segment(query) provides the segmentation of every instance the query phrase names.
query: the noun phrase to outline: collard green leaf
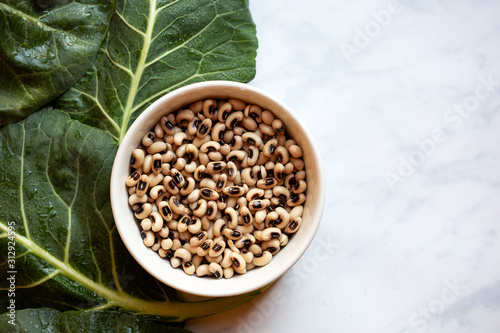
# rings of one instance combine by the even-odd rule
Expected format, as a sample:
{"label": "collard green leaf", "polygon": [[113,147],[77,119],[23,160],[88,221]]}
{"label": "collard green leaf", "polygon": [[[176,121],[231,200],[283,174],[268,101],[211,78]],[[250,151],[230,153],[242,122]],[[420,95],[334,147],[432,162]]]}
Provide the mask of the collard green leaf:
{"label": "collard green leaf", "polygon": [[25,332],[36,333],[50,332],[53,333],[66,333],[83,332],[90,333],[113,332],[128,332],[147,333],[151,332],[164,333],[188,333],[192,331],[177,327],[168,326],[164,324],[148,320],[144,318],[115,311],[71,311],[61,312],[54,309],[44,308],[38,309],[28,309],[17,311],[15,315],[4,314],[0,316],[0,332],[9,333]]}
{"label": "collard green leaf", "polygon": [[71,117],[87,124],[107,130],[120,142],[130,123],[151,103],[164,94],[178,87],[200,81],[221,79],[246,82],[254,77],[257,42],[255,28],[248,7],[248,1],[206,0],[118,0],[110,26],[108,35],[92,67],[75,86],[56,101],[55,105],[69,113]]}
{"label": "collard green leaf", "polygon": [[[112,165],[117,146],[109,133],[73,120],[65,113],[55,109],[48,108],[37,112],[20,122],[0,127],[0,288],[9,295],[11,276],[15,276],[15,295],[0,298],[0,308],[5,309],[14,299],[16,309],[46,307],[62,311],[73,310],[98,310],[122,308],[125,312],[142,314],[174,321],[179,321],[220,312],[247,301],[261,292],[227,298],[217,298],[201,302],[189,303],[177,301],[173,290],[160,283],[143,270],[130,255],[122,243],[115,226],[110,207],[109,192],[109,182]],[[15,241],[15,249],[8,248]]]}
{"label": "collard green leaf", "polygon": [[113,2],[108,0],[85,0],[73,2],[67,0],[35,1],[0,0],[0,126],[20,120],[69,89],[87,70],[93,62],[103,40],[113,11]]}

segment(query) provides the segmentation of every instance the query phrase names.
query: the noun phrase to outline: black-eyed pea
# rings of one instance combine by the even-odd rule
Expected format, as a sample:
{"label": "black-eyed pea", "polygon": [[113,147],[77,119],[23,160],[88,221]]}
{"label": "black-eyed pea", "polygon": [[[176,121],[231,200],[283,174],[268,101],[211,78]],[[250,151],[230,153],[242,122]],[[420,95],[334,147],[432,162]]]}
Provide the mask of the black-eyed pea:
{"label": "black-eyed pea", "polygon": [[284,200],[286,200],[289,198],[290,194],[290,192],[286,187],[282,186],[277,186],[272,189],[272,192],[274,196]]}
{"label": "black-eyed pea", "polygon": [[192,246],[198,247],[202,244],[207,240],[208,235],[206,231],[201,231],[191,238],[189,242],[191,245]]}
{"label": "black-eyed pea", "polygon": [[164,185],[157,185],[150,189],[150,197],[154,200],[155,200],[162,195],[167,192],[167,190]]}
{"label": "black-eyed pea", "polygon": [[294,188],[293,187],[297,182],[297,180],[294,173],[291,173],[285,177],[285,181],[284,184],[286,188],[290,189]]}
{"label": "black-eyed pea", "polygon": [[[201,148],[202,145],[207,142],[211,141],[211,137],[207,135],[205,137],[201,138],[197,136],[193,139],[191,143],[195,145],[196,147]],[[200,151],[199,153],[201,153]]]}
{"label": "black-eyed pea", "polygon": [[189,261],[191,260],[192,256],[191,252],[185,248],[181,247],[181,248],[176,249],[174,253],[174,257],[179,259],[184,262]]}
{"label": "black-eyed pea", "polygon": [[173,195],[177,195],[179,192],[179,188],[176,184],[172,177],[170,175],[163,177],[163,185],[166,189],[167,191]]}
{"label": "black-eyed pea", "polygon": [[149,176],[145,174],[142,174],[139,178],[139,179],[136,186],[136,193],[134,193],[138,196],[144,196],[146,193],[149,187]]}
{"label": "black-eyed pea", "polygon": [[272,128],[274,129],[276,133],[283,133],[285,130],[285,126],[281,120],[276,118],[276,119],[273,120],[271,124]]}
{"label": "black-eyed pea", "polygon": [[176,257],[172,257],[170,260],[170,265],[171,263],[172,268],[176,268],[180,267],[182,263],[181,259],[180,259]]}
{"label": "black-eyed pea", "polygon": [[200,119],[198,117],[194,117],[189,123],[187,127],[187,129],[188,135],[193,136],[195,136],[201,123]]}
{"label": "black-eyed pea", "polygon": [[165,133],[161,126],[160,122],[156,124],[153,131],[155,134],[156,139],[161,139],[163,138]]}
{"label": "black-eyed pea", "polygon": [[229,268],[224,268],[223,271],[224,278],[229,279],[234,276],[234,271],[232,267],[227,267]]}
{"label": "black-eyed pea", "polygon": [[278,239],[279,243],[281,248],[287,245],[288,243],[289,238],[287,234],[286,233],[282,233]]}
{"label": "black-eyed pea", "polygon": [[175,119],[175,120],[179,126],[183,123],[185,124],[190,122],[190,121],[194,119],[195,115],[193,111],[189,109],[184,109],[177,112]]}
{"label": "black-eyed pea", "polygon": [[148,147],[147,148],[147,152],[152,155],[166,151],[167,147],[167,143],[162,141],[157,141]]}
{"label": "black-eyed pea", "polygon": [[[187,240],[185,240],[186,242],[182,245],[182,249],[183,248],[189,251],[193,257],[194,256],[197,255],[197,246],[192,246],[189,242],[189,241],[191,237],[190,233],[187,233],[186,231]],[[184,241],[184,238],[183,240],[181,236],[181,240]]]}
{"label": "black-eyed pea", "polygon": [[247,153],[245,151],[241,150],[232,150],[226,157],[227,161],[235,162],[236,161],[242,161],[247,157]]}
{"label": "black-eyed pea", "polygon": [[294,169],[297,170],[302,171],[304,169],[305,165],[303,160],[299,158],[290,158],[290,162],[294,165]]}
{"label": "black-eyed pea", "polygon": [[228,103],[230,103],[233,109],[239,111],[241,111],[245,109],[246,105],[243,101],[237,99],[231,98],[229,100],[228,98]]}
{"label": "black-eyed pea", "polygon": [[174,196],[171,196],[169,200],[169,205],[172,211],[173,212],[177,214],[182,215],[189,213],[189,210],[181,203],[180,202],[178,198]]}
{"label": "black-eyed pea", "polygon": [[135,217],[140,220],[144,219],[148,217],[149,217],[152,212],[152,205],[149,203],[143,203],[134,213]]}
{"label": "black-eyed pea", "polygon": [[255,185],[257,181],[253,173],[252,168],[248,167],[241,171],[241,177],[243,182],[249,186],[253,186]]}
{"label": "black-eyed pea", "polygon": [[138,196],[137,193],[135,193],[130,196],[128,201],[129,201],[130,206],[141,205],[147,202],[147,196],[143,195],[142,196]]}
{"label": "black-eyed pea", "polygon": [[141,177],[141,173],[137,171],[135,171],[127,178],[126,183],[126,185],[130,187],[136,186],[138,182],[140,177]]}
{"label": "black-eyed pea", "polygon": [[[201,197],[207,200],[217,200],[219,197],[219,195],[214,189],[206,187],[204,187],[200,189],[200,193]],[[204,213],[206,213],[206,208],[205,211]],[[214,184],[215,186],[215,181]]]}
{"label": "black-eyed pea", "polygon": [[284,230],[284,232],[288,234],[292,234],[296,232],[300,227],[302,223],[302,218],[300,217],[295,217],[290,221],[288,225]]}
{"label": "black-eyed pea", "polygon": [[[231,149],[236,151],[241,150],[242,150],[244,144],[242,139],[241,136],[235,134],[233,137],[233,139],[228,143]],[[240,155],[239,159],[240,161],[243,160]],[[245,156],[247,156],[246,154],[245,152]]]}
{"label": "black-eyed pea", "polygon": [[236,174],[236,175],[233,181],[233,185],[241,186],[243,183],[241,176],[241,174],[239,170]]}
{"label": "black-eyed pea", "polygon": [[202,112],[203,108],[203,100],[199,100],[201,101],[197,101],[189,105],[189,109],[196,113]]}
{"label": "black-eyed pea", "polygon": [[253,222],[253,216],[251,213],[249,209],[246,205],[240,205],[239,212],[240,215],[244,224],[247,225],[251,225]]}
{"label": "black-eyed pea", "polygon": [[186,164],[184,167],[184,171],[190,175],[191,176],[195,171],[198,166],[197,162],[195,161],[191,161],[191,162]]}
{"label": "black-eyed pea", "polygon": [[266,189],[264,195],[264,199],[266,199],[270,200],[273,196],[272,189]]}
{"label": "black-eyed pea", "polygon": [[275,136],[276,132],[272,126],[264,123],[260,123],[259,125],[259,129],[262,134],[264,135],[271,136]]}
{"label": "black-eyed pea", "polygon": [[256,222],[258,224],[264,223],[266,219],[267,215],[267,211],[264,209],[259,209],[261,210],[257,210],[254,214],[254,222],[255,220],[254,226]]}
{"label": "black-eyed pea", "polygon": [[212,262],[211,264],[210,262],[208,269],[214,278],[218,279],[222,278],[223,274],[223,270],[221,266],[217,263],[216,262]]}
{"label": "black-eyed pea", "polygon": [[172,168],[174,168],[180,171],[184,169],[184,168],[187,163],[186,159],[185,159],[181,157],[175,160],[175,163],[171,164]]}
{"label": "black-eyed pea", "polygon": [[290,174],[294,171],[294,167],[293,163],[289,162],[284,165],[285,167],[284,169],[285,175],[289,175]]}
{"label": "black-eyed pea", "polygon": [[181,242],[178,238],[179,237],[178,234],[180,234],[176,231],[172,233],[174,236],[173,242],[171,250],[175,251],[183,246]]}
{"label": "black-eyed pea", "polygon": [[269,157],[271,157],[274,153],[277,147],[278,142],[274,137],[266,142],[264,146],[263,151],[264,156]]}
{"label": "black-eyed pea", "polygon": [[222,234],[229,239],[233,240],[237,240],[241,238],[242,236],[241,232],[240,232],[236,230],[232,230],[228,228],[227,228],[223,230]]}
{"label": "black-eyed pea", "polygon": [[284,146],[286,142],[286,137],[283,131],[282,133],[278,133],[275,137],[278,141],[278,145],[280,146]]}
{"label": "black-eyed pea", "polygon": [[[161,166],[165,166],[166,165],[170,167],[170,162],[174,161],[176,158],[176,156],[174,152],[169,150],[170,151],[164,152],[166,153],[161,154],[162,158],[162,161],[163,165]],[[166,174],[163,169],[162,168],[162,173]],[[170,169],[169,167],[168,172]]]}
{"label": "black-eyed pea", "polygon": [[170,171],[170,175],[172,178],[175,184],[179,189],[183,187],[185,183],[185,179],[184,177],[178,169],[174,167]]}
{"label": "black-eyed pea", "polygon": [[300,180],[293,186],[292,191],[293,193],[298,194],[305,192],[306,188],[307,188],[307,184],[304,180]]}
{"label": "black-eyed pea", "polygon": [[253,244],[248,247],[248,250],[253,253],[254,257],[257,256],[261,256],[263,251],[262,252],[262,248],[259,246],[261,245]]}
{"label": "black-eyed pea", "polygon": [[232,106],[231,104],[226,102],[227,103],[222,104],[220,108],[219,109],[218,114],[217,116],[220,123],[224,123],[227,119],[230,114],[231,114],[232,110]]}
{"label": "black-eyed pea", "polygon": [[212,257],[208,255],[203,258],[209,263],[209,264],[213,262],[219,263],[219,265],[222,260],[223,258],[223,255],[220,255],[216,257]]}
{"label": "black-eyed pea", "polygon": [[196,269],[196,268],[191,261],[186,261],[182,262],[183,271],[188,275],[193,275],[195,273]]}
{"label": "black-eyed pea", "polygon": [[186,232],[188,229],[188,227],[191,223],[191,219],[188,215],[184,215],[179,221],[177,227],[177,231],[181,232]]}
{"label": "black-eyed pea", "polygon": [[276,255],[279,251],[281,247],[280,246],[280,242],[278,238],[277,238],[270,239],[272,240],[262,242],[261,247],[263,251],[267,251],[271,253],[272,255]]}
{"label": "black-eyed pea", "polygon": [[152,223],[151,219],[147,218],[144,219],[143,218],[140,224],[142,230],[146,231],[151,230]]}
{"label": "black-eyed pea", "polygon": [[262,122],[262,110],[259,106],[255,105],[249,105],[245,107],[244,111],[244,115],[253,119],[258,123]]}
{"label": "black-eyed pea", "polygon": [[255,238],[262,241],[268,241],[274,238],[279,238],[279,237],[281,234],[281,229],[274,227],[270,227],[265,229],[259,234],[259,237],[254,233]]}
{"label": "black-eyed pea", "polygon": [[194,160],[198,158],[198,156],[199,152],[197,147],[193,144],[187,144],[185,147],[185,153],[187,157],[188,155],[189,160]]}
{"label": "black-eyed pea", "polygon": [[266,199],[260,200],[262,199],[257,199],[253,200],[248,203],[248,207],[252,210],[261,210],[265,209],[270,205],[270,201]]}
{"label": "black-eyed pea", "polygon": [[135,194],[136,192],[136,186],[131,186],[133,187],[128,187],[127,191],[129,195],[129,196]]}
{"label": "black-eyed pea", "polygon": [[166,201],[160,201],[158,205],[158,211],[161,216],[164,220],[168,222],[172,220],[173,216],[173,213],[168,202]]}
{"label": "black-eyed pea", "polygon": [[254,258],[252,262],[255,266],[261,267],[266,265],[270,263],[272,259],[272,254],[268,251],[263,251],[261,256],[254,256]]}
{"label": "black-eyed pea", "polygon": [[177,231],[178,221],[176,220],[170,220],[172,221],[167,221],[166,226],[172,231]]}
{"label": "black-eyed pea", "polygon": [[271,189],[277,185],[278,184],[277,180],[273,177],[266,177],[266,178],[258,180],[256,185],[258,188],[265,189]]}
{"label": "black-eyed pea", "polygon": [[214,223],[213,228],[213,232],[215,236],[220,236],[222,233],[222,231],[226,224],[226,221],[222,219],[217,219]]}
{"label": "black-eyed pea", "polygon": [[149,147],[155,140],[155,136],[154,132],[150,131],[151,132],[148,132],[144,135],[142,140],[141,142],[145,147]]}
{"label": "black-eyed pea", "polygon": [[164,226],[164,220],[160,214],[159,212],[152,212],[149,218],[151,219],[152,223],[151,229],[153,232],[157,232],[161,230]]}
{"label": "black-eyed pea", "polygon": [[215,186],[215,190],[216,192],[220,192],[226,187],[228,179],[228,176],[225,174],[220,174],[217,178]]}
{"label": "black-eyed pea", "polygon": [[260,147],[263,142],[261,137],[255,133],[253,132],[246,132],[242,134],[242,139],[243,141],[248,143],[257,147]]}
{"label": "black-eyed pea", "polygon": [[159,256],[163,259],[171,260],[171,254],[172,252],[170,250],[166,250],[162,248],[161,248],[157,251]]}
{"label": "black-eyed pea", "polygon": [[138,148],[133,151],[132,156],[130,162],[130,166],[135,169],[136,169],[142,166],[144,161],[145,155],[145,154],[144,150]]}
{"label": "black-eyed pea", "polygon": [[252,233],[254,229],[253,224],[247,225],[243,225],[239,224],[236,228],[235,230],[240,232],[242,234],[247,234]]}
{"label": "black-eyed pea", "polygon": [[170,233],[170,229],[167,227],[169,226],[163,225],[163,229],[162,227],[160,231],[158,231],[158,236],[160,236],[163,240],[163,238],[167,238],[168,237]]}
{"label": "black-eyed pea", "polygon": [[285,209],[282,207],[276,207],[275,211],[278,215],[278,219],[277,223],[274,224],[274,226],[280,229],[281,229],[285,228],[288,224],[290,220],[290,216],[286,209]]}
{"label": "black-eyed pea", "polygon": [[184,186],[179,191],[182,196],[187,196],[194,190],[196,185],[196,181],[191,177],[186,177],[185,180]]}
{"label": "black-eyed pea", "polygon": [[213,240],[211,239],[206,239],[197,249],[197,255],[203,257],[208,255],[210,250],[213,245]]}
{"label": "black-eyed pea", "polygon": [[195,251],[191,260],[191,261],[196,268],[198,268],[200,266],[204,259],[204,257],[197,255]]}
{"label": "black-eyed pea", "polygon": [[265,190],[257,188],[251,188],[246,194],[246,198],[248,202],[258,199],[262,199],[264,198]]}
{"label": "black-eyed pea", "polygon": [[235,229],[238,224],[238,215],[235,209],[231,207],[226,207],[226,208],[224,211],[224,215],[227,221],[227,226],[231,229]]}
{"label": "black-eyed pea", "polygon": [[271,211],[273,212],[268,213],[266,217],[265,224],[266,228],[275,227],[276,224],[279,223],[278,218],[279,220],[279,216],[277,212],[275,211]]}
{"label": "black-eyed pea", "polygon": [[201,181],[204,177],[206,173],[206,166],[202,164],[200,164],[196,169],[193,176],[196,181]]}
{"label": "black-eyed pea", "polygon": [[189,233],[194,234],[198,234],[201,230],[201,219],[197,218],[193,218],[192,217],[191,222],[188,226],[188,229]]}
{"label": "black-eyed pea", "polygon": [[231,267],[232,263],[229,256],[230,255],[232,251],[230,248],[226,247],[224,250],[223,254],[223,258],[220,264],[223,267],[221,268],[226,268]]}
{"label": "black-eyed pea", "polygon": [[207,118],[211,118],[215,116],[217,111],[217,101],[214,99],[207,99],[203,101],[202,109],[203,113],[203,115]]}
{"label": "black-eyed pea", "polygon": [[240,274],[244,274],[246,271],[246,262],[242,256],[241,255],[241,254],[234,252],[232,252],[229,256],[230,259],[232,263],[232,267],[236,273]]}
{"label": "black-eyed pea", "polygon": [[229,144],[225,143],[223,145],[222,143],[220,150],[219,150],[222,155],[227,156],[231,151],[231,146]]}
{"label": "black-eyed pea", "polygon": [[145,246],[150,247],[154,245],[155,241],[155,235],[153,231],[149,230],[147,231],[142,231],[141,234],[142,239]]}
{"label": "black-eyed pea", "polygon": [[230,181],[234,180],[235,176],[236,176],[237,170],[236,164],[232,161],[229,161],[226,166],[227,175],[227,179],[232,180]]}
{"label": "black-eyed pea", "polygon": [[166,250],[170,250],[172,248],[173,244],[173,240],[169,238],[165,238],[161,240],[160,244],[162,249]]}
{"label": "black-eyed pea", "polygon": [[[204,199],[199,199],[196,204],[195,208],[193,210],[193,215],[199,217],[200,217],[206,214],[207,210],[207,201]],[[200,191],[203,192],[203,189]],[[203,194],[202,195],[203,197]]]}
{"label": "black-eyed pea", "polygon": [[[241,251],[241,255],[247,264],[247,265],[247,267],[250,262],[251,263],[254,257],[253,253],[247,250],[248,249],[244,249]],[[246,266],[247,270],[248,270],[248,267],[247,268]]]}
{"label": "black-eyed pea", "polygon": [[285,166],[281,163],[276,163],[274,167],[273,173],[278,182],[283,182],[285,178],[286,175],[285,170]]}
{"label": "black-eyed pea", "polygon": [[295,173],[295,176],[297,181],[304,180],[305,180],[306,175],[306,171],[304,170],[300,170]]}
{"label": "black-eyed pea", "polygon": [[[229,144],[233,141],[234,137],[234,132],[232,130],[228,129],[222,133],[222,141],[228,144]],[[230,147],[232,148],[231,144]],[[225,123],[224,126],[225,128]]]}
{"label": "black-eyed pea", "polygon": [[223,194],[224,194],[230,197],[239,197],[245,194],[245,189],[241,186],[228,186],[223,189]]}
{"label": "black-eyed pea", "polygon": [[196,271],[196,275],[199,277],[206,276],[211,274],[208,269],[209,264],[201,264],[201,265],[197,267]]}
{"label": "black-eyed pea", "polygon": [[246,233],[239,239],[234,242],[235,246],[238,248],[248,247],[254,244],[256,240],[254,236],[250,233]]}
{"label": "black-eyed pea", "polygon": [[218,152],[220,148],[220,144],[218,142],[214,141],[209,141],[205,143],[200,147],[200,151],[204,153],[217,152]]}
{"label": "black-eyed pea", "polygon": [[262,122],[266,124],[271,125],[273,121],[275,118],[273,113],[268,110],[266,110],[261,113],[262,118]]}
{"label": "black-eyed pea", "polygon": [[197,137],[201,138],[205,138],[210,131],[212,127],[212,120],[209,118],[205,118],[199,126],[197,133],[196,132]]}
{"label": "black-eyed pea", "polygon": [[[269,157],[265,155],[263,151],[262,150],[259,154],[259,157],[256,163],[256,165],[262,165],[266,163],[270,158]],[[262,149],[263,150],[263,146]]]}
{"label": "black-eyed pea", "polygon": [[207,169],[206,167],[207,172],[211,174],[215,174],[224,171],[226,168],[226,163],[222,161],[212,161],[207,164]]}
{"label": "black-eyed pea", "polygon": [[280,207],[285,208],[287,204],[285,199],[284,199],[277,197],[273,197],[269,200],[271,201],[271,206],[275,208]]}
{"label": "black-eyed pea", "polygon": [[208,256],[214,258],[219,256],[223,253],[226,246],[226,241],[225,243],[222,239],[221,241],[215,242],[215,240],[213,244],[209,251]]}
{"label": "black-eyed pea", "polygon": [[[278,146],[275,150],[274,154],[276,155],[277,159],[278,162],[284,165],[288,163],[289,161],[293,163],[290,159],[289,153],[287,149],[283,146]],[[294,166],[295,168],[295,163]]]}
{"label": "black-eyed pea", "polygon": [[[250,146],[248,150],[248,157],[246,160],[246,162],[250,167],[255,165],[257,162],[259,155],[259,149],[255,146]],[[243,168],[243,165],[242,166]]]}
{"label": "black-eyed pea", "polygon": [[303,213],[304,207],[302,205],[298,205],[294,207],[293,207],[289,213],[291,221],[297,217],[301,217]]}
{"label": "black-eyed pea", "polygon": [[241,127],[242,126],[247,130],[252,132],[258,129],[258,124],[253,118],[249,117],[243,117],[243,118],[240,123]]}
{"label": "black-eyed pea", "polygon": [[290,154],[293,158],[298,158],[302,157],[303,152],[302,151],[302,150],[299,145],[293,144],[288,147],[286,147],[288,150]]}
{"label": "black-eyed pea", "polygon": [[298,194],[292,194],[288,200],[287,201],[287,205],[291,207],[302,205],[305,201],[306,198],[304,194],[302,193]]}

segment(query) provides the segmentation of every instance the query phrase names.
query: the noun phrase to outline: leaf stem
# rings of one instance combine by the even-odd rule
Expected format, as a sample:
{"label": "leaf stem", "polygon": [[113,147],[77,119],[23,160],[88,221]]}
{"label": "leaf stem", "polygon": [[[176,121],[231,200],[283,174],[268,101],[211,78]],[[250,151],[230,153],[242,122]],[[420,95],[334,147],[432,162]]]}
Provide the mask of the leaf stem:
{"label": "leaf stem", "polygon": [[[92,291],[109,300],[109,304],[136,312],[138,314],[168,317],[172,321],[184,321],[188,319],[202,317],[225,311],[243,303],[263,292],[267,287],[251,293],[236,296],[221,298],[213,298],[205,301],[197,302],[180,302],[158,301],[150,301],[142,299],[110,289],[90,279],[66,263],[56,258],[32,241],[19,234],[15,233],[15,238],[17,242],[30,250],[35,255],[45,260],[52,265],[61,274],[71,279]],[[5,224],[0,221],[0,229],[8,234],[9,230]]]}

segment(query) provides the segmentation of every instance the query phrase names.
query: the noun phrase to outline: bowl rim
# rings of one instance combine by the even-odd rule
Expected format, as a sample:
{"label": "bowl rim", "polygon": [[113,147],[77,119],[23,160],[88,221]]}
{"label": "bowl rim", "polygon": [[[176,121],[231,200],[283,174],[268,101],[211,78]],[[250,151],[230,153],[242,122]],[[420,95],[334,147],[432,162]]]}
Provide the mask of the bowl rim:
{"label": "bowl rim", "polygon": [[[115,156],[111,175],[110,190],[111,204],[116,227],[125,246],[137,263],[157,280],[177,290],[188,294],[207,297],[222,297],[243,294],[259,289],[275,281],[290,269],[303,255],[310,245],[319,227],[324,209],[325,195],[325,183],[323,167],[321,156],[310,132],[300,119],[289,107],[276,97],[252,85],[233,81],[216,80],[218,81],[207,81],[195,83],[178,88],[162,96],[146,108],[134,121],[124,135]],[[293,255],[286,261],[287,265],[278,270],[269,270],[268,274],[261,276],[258,281],[244,281],[249,283],[238,288],[223,289],[223,285],[229,283],[231,287],[235,278],[218,280],[198,278],[200,280],[210,281],[210,288],[205,287],[201,288],[195,287],[189,283],[181,283],[175,279],[171,279],[169,275],[176,275],[177,273],[170,273],[165,276],[159,276],[157,267],[148,264],[141,259],[145,249],[162,260],[159,256],[141,243],[133,240],[126,227],[122,222],[123,204],[121,197],[126,190],[124,184],[123,173],[119,173],[119,164],[130,158],[125,152],[130,149],[132,133],[143,129],[143,124],[148,121],[152,114],[159,113],[158,109],[167,102],[200,89],[211,88],[228,88],[247,91],[261,96],[279,107],[295,121],[303,132],[312,151],[313,158],[317,163],[315,178],[317,179],[317,202],[315,206],[319,208],[320,212],[315,212],[314,224],[303,241],[294,245]],[[182,270],[174,269],[168,264],[171,271],[180,271],[186,279],[181,279],[187,281],[191,278],[196,278],[187,276]],[[246,276],[253,271],[236,277],[240,278]],[[206,285],[202,283],[195,283],[195,286]],[[129,205],[127,200],[127,210],[130,215]]]}

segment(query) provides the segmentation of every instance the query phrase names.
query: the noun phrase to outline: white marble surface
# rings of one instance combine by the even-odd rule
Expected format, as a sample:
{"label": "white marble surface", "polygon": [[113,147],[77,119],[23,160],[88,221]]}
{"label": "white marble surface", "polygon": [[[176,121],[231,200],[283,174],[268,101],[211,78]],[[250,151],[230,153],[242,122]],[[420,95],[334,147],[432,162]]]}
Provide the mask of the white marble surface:
{"label": "white marble surface", "polygon": [[274,94],[294,109],[313,134],[323,156],[327,177],[326,205],[320,229],[311,247],[296,265],[266,293],[252,302],[220,315],[190,322],[187,328],[202,332],[500,332],[500,4],[499,0],[413,1],[358,0],[272,1],[252,0],[250,6],[258,31],[259,44],[256,78],[250,83]]}

